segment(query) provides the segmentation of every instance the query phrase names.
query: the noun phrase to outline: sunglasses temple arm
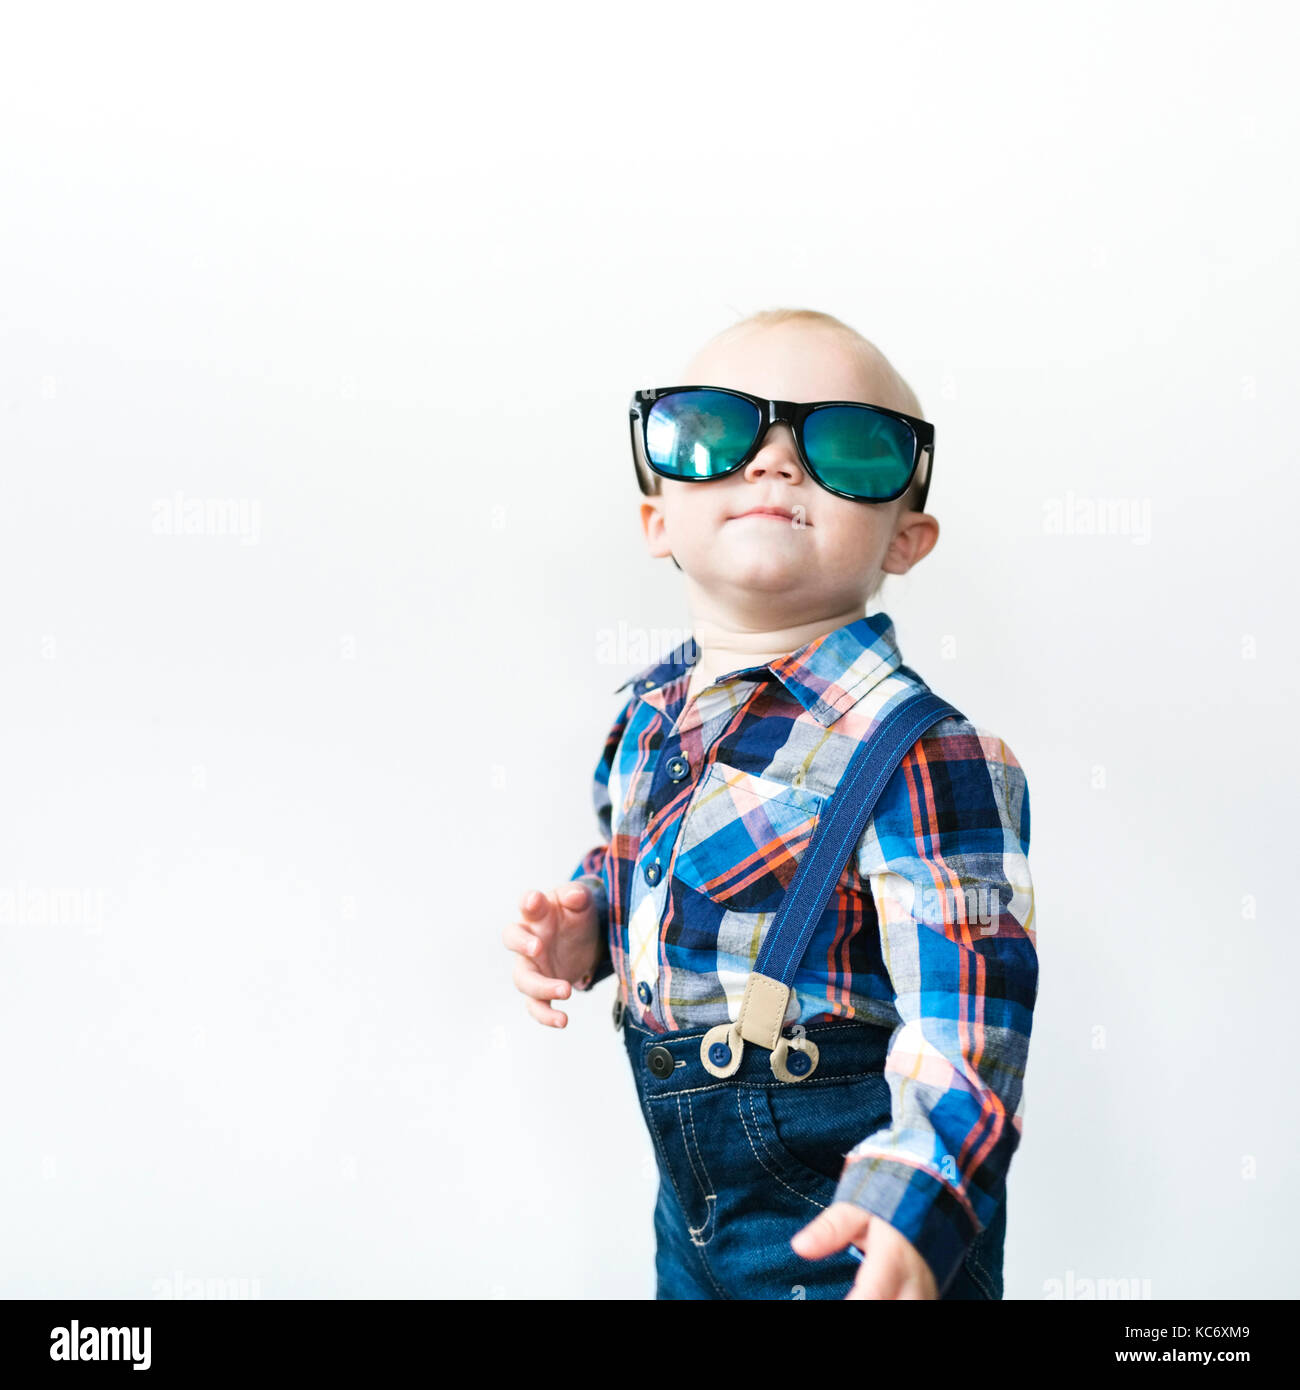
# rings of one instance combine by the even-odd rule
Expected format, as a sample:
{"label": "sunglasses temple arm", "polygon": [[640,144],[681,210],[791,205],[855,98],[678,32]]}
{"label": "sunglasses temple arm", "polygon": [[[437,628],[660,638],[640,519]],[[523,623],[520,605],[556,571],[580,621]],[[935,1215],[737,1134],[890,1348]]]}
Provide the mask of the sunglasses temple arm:
{"label": "sunglasses temple arm", "polygon": [[927,503],[928,495],[932,478],[934,449],[932,444],[926,446],[920,451],[924,462],[924,476],[921,484],[918,510],[924,511]]}
{"label": "sunglasses temple arm", "polygon": [[634,468],[639,489],[644,496],[653,496],[653,488],[647,485],[651,475],[643,453],[640,430],[641,417],[634,409],[629,414],[629,424]]}

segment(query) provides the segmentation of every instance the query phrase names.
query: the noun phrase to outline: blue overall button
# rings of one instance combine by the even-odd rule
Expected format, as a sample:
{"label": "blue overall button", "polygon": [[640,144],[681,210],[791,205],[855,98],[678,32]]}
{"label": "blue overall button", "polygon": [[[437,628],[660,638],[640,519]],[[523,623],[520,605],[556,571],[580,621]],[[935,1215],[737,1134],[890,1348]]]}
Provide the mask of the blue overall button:
{"label": "blue overall button", "polygon": [[709,1048],[709,1059],[715,1066],[722,1067],[728,1064],[731,1058],[731,1049],[725,1042],[716,1042]]}
{"label": "blue overall button", "polygon": [[803,1076],[810,1070],[811,1060],[808,1054],[802,1051],[790,1050],[787,1054],[785,1064],[786,1068],[792,1075]]}
{"label": "blue overall button", "polygon": [[643,981],[638,984],[637,993],[639,999],[643,1005],[648,1005],[652,1002],[653,993],[650,986],[647,982]]}

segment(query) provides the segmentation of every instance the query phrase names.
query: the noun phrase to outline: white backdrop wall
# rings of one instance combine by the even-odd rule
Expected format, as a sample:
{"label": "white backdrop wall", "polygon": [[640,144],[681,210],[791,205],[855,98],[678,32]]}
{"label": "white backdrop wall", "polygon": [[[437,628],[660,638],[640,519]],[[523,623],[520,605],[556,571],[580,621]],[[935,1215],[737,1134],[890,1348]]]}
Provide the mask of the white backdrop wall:
{"label": "white backdrop wall", "polygon": [[838,314],[889,353],[936,424],[937,551],[881,595],[910,666],[1016,752],[1030,777],[1041,982],[1009,1209],[1007,1297],[1039,1298],[1089,1279],[1135,1279],[1157,1297],[1298,1294],[1283,1230],[1296,1224],[1293,862],[1297,307],[1293,10],[1280,4],[659,4],[655,6],[41,6],[13,10],[0,56],[0,594],[0,1049],[1,1295],[155,1297],[199,1279],[264,1296],[651,1296],[654,1171],[604,984],[552,1032],[527,1017],[499,937],[525,889],[559,883],[596,839],[589,780],[639,642],[688,624],[677,570],[644,554],[623,411],[632,388],[672,378],[704,338],[755,308],[797,304]]}

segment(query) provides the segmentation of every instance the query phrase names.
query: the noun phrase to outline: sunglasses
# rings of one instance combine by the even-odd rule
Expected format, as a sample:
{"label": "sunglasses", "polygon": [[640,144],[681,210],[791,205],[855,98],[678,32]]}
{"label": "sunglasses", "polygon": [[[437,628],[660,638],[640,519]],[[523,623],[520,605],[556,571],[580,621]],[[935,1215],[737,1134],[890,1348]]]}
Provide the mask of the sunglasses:
{"label": "sunglasses", "polygon": [[934,426],[919,418],[878,406],[849,401],[796,402],[769,400],[734,389],[693,385],[639,390],[633,395],[629,415],[633,456],[640,490],[647,495],[652,489],[645,467],[662,476],[683,481],[704,481],[726,476],[743,467],[754,457],[773,422],[789,424],[802,465],[819,485],[838,496],[866,502],[887,502],[902,496],[912,481],[923,452],[928,456],[917,507],[924,510],[934,456]]}

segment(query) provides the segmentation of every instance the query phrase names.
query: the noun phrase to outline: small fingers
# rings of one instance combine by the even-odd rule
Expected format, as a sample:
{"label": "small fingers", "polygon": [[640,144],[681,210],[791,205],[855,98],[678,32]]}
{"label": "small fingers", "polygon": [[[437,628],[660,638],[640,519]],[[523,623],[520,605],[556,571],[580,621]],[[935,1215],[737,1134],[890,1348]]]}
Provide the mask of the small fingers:
{"label": "small fingers", "polygon": [[502,933],[503,943],[509,949],[530,957],[535,957],[541,950],[542,944],[538,937],[522,923],[513,922],[507,924]]}
{"label": "small fingers", "polygon": [[546,925],[554,911],[555,904],[551,896],[535,888],[524,893],[519,901],[519,909],[527,925],[537,926]]}
{"label": "small fingers", "polygon": [[514,973],[514,982],[520,991],[535,999],[566,998],[571,992],[571,985],[566,981],[543,976],[531,962],[519,957],[516,961]]}
{"label": "small fingers", "polygon": [[834,1203],[792,1237],[791,1245],[795,1252],[805,1258],[814,1259],[822,1258],[841,1249],[852,1242],[857,1243],[871,1222],[871,1214],[851,1203],[841,1201]]}
{"label": "small fingers", "polygon": [[536,1020],[545,1025],[562,1028],[567,1024],[567,1016],[560,1011],[550,1008],[536,1000],[528,999],[525,1004],[529,1012]]}
{"label": "small fingers", "polygon": [[561,886],[556,892],[555,897],[563,907],[573,911],[581,911],[587,907],[590,899],[590,890],[587,885],[576,880]]}
{"label": "small fingers", "polygon": [[896,1298],[898,1291],[896,1278],[867,1262],[862,1267],[846,1297],[849,1300],[892,1300]]}

